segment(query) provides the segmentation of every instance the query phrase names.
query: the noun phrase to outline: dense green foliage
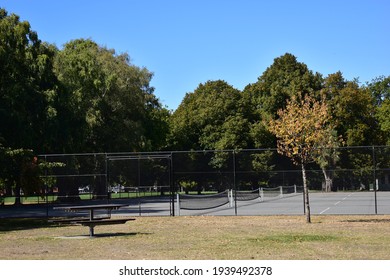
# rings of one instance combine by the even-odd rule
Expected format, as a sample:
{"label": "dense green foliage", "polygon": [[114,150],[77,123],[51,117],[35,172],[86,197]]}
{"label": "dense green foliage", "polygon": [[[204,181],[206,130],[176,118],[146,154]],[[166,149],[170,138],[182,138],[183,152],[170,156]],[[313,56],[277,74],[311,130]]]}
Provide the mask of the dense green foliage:
{"label": "dense green foliage", "polygon": [[128,54],[115,55],[115,51],[98,46],[94,41],[80,39],[68,42],[58,54],[55,61],[55,72],[59,81],[64,88],[63,94],[67,97],[68,107],[72,109],[69,113],[58,121],[68,122],[62,127],[66,127],[72,136],[69,142],[73,148],[79,151],[109,151],[113,152],[122,151],[135,151],[159,149],[165,144],[165,134],[168,128],[167,121],[168,111],[163,108],[153,93],[153,88],[149,85],[152,75],[147,69],[131,65]]}
{"label": "dense green foliage", "polygon": [[[154,94],[154,88],[149,85],[153,75],[148,69],[133,65],[127,52],[120,54],[89,39],[72,39],[60,49],[55,46],[40,40],[27,21],[21,21],[17,15],[8,13],[0,8],[0,153],[1,189],[11,185],[23,188],[19,179],[15,179],[15,170],[21,170],[26,161],[32,163],[33,154],[54,153],[136,151],[171,150],[188,150],[272,148],[276,147],[276,137],[270,133],[265,124],[276,118],[279,109],[283,109],[292,97],[309,95],[318,100],[327,100],[335,136],[342,138],[346,145],[385,145],[390,143],[390,77],[379,77],[362,86],[357,80],[347,81],[340,72],[323,77],[321,73],[315,73],[293,55],[288,53],[277,58],[254,83],[250,84],[242,91],[221,80],[203,82],[192,92],[186,94],[180,106],[173,112],[168,111]],[[272,166],[276,161],[270,155],[265,154],[253,161],[253,166]],[[213,158],[215,167],[223,163],[223,155],[219,158]],[[365,161],[356,157],[348,159],[349,164]]]}
{"label": "dense green foliage", "polygon": [[[170,112],[162,105],[154,94],[154,88],[149,85],[153,74],[145,68],[138,67],[130,63],[130,58],[127,53],[119,54],[88,39],[79,39],[70,41],[61,49],[39,40],[37,33],[31,30],[30,25],[27,21],[21,21],[17,15],[8,13],[4,9],[0,9],[0,149],[1,190],[12,185],[18,194],[21,187],[26,194],[30,190],[22,187],[21,173],[27,161],[31,163],[33,154],[52,153],[139,151],[159,150],[166,146],[166,137],[169,127],[168,123]],[[17,179],[15,173],[20,173]]]}
{"label": "dense green foliage", "polygon": [[188,150],[192,149],[207,150],[215,149],[219,150],[230,149],[238,149],[247,147],[250,143],[249,134],[248,103],[243,99],[239,90],[235,89],[224,81],[209,81],[204,84],[200,84],[196,90],[192,93],[188,93],[179,107],[174,113],[171,120],[171,136],[172,146],[177,149]]}
{"label": "dense green foliage", "polygon": [[50,106],[49,101],[50,92],[54,87],[55,81],[55,77],[52,71],[52,63],[54,55],[54,51],[53,47],[41,42],[38,38],[37,34],[31,30],[28,22],[20,22],[19,17],[13,14],[8,16],[5,10],[0,9],[0,16],[0,121],[1,125],[0,136],[0,140],[5,147],[18,148],[24,147],[39,150],[46,145],[43,133],[46,128],[50,118]]}

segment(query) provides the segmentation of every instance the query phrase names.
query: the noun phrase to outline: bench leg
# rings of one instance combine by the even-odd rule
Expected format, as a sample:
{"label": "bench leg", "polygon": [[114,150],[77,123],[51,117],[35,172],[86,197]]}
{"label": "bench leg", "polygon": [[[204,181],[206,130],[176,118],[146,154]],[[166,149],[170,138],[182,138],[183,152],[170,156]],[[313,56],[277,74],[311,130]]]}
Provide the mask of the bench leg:
{"label": "bench leg", "polygon": [[94,235],[94,226],[90,225],[89,227],[90,237],[93,237]]}

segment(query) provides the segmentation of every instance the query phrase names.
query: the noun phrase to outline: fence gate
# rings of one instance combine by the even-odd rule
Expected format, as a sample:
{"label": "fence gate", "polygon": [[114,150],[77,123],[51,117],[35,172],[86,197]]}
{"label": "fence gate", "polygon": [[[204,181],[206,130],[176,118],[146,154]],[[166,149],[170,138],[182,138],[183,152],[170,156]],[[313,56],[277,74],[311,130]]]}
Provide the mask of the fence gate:
{"label": "fence gate", "polygon": [[174,216],[174,197],[175,193],[173,188],[172,169],[172,154],[149,154],[117,153],[115,154],[107,154],[107,181],[108,191],[112,199],[131,199],[140,215],[169,215]]}

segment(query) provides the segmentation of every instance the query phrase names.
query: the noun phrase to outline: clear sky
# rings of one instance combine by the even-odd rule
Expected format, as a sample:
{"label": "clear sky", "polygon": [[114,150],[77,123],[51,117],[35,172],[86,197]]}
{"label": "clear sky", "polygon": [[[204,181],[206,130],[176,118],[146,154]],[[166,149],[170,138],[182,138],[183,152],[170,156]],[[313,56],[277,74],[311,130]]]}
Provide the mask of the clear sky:
{"label": "clear sky", "polygon": [[381,75],[390,76],[390,0],[296,0],[292,1],[282,0],[115,0],[108,1],[90,0],[0,0],[0,6],[9,12],[18,14],[22,19],[30,22],[31,28],[37,32],[40,39],[56,45],[60,48],[69,40],[81,38],[90,38],[99,44],[114,49],[119,53],[128,52],[134,65],[147,67],[154,75],[151,85],[155,87],[155,93],[162,103],[172,110],[176,109],[187,92],[193,92],[199,84],[211,80],[221,79],[241,90],[250,83],[256,82],[258,77],[272,64],[274,59],[288,52],[296,56],[300,62],[307,64],[310,70],[326,75],[340,70],[348,80],[357,78],[363,83]]}

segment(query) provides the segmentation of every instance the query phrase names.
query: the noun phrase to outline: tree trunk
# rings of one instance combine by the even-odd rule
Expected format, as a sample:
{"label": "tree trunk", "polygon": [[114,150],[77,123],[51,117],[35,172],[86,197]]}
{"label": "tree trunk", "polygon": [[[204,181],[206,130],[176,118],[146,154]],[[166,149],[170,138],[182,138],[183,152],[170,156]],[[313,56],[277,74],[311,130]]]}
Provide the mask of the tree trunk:
{"label": "tree trunk", "polygon": [[325,180],[325,186],[324,191],[327,192],[331,192],[333,188],[333,179],[331,175],[331,171],[328,171],[323,168],[322,170]]}
{"label": "tree trunk", "polygon": [[21,205],[21,186],[20,179],[19,177],[16,183],[15,190],[15,203],[13,204],[17,205]]}
{"label": "tree trunk", "polygon": [[307,223],[311,223],[310,205],[309,200],[309,193],[307,185],[306,171],[305,166],[302,162],[301,166],[302,170],[302,174],[304,191],[304,199],[305,207],[306,221]]}

